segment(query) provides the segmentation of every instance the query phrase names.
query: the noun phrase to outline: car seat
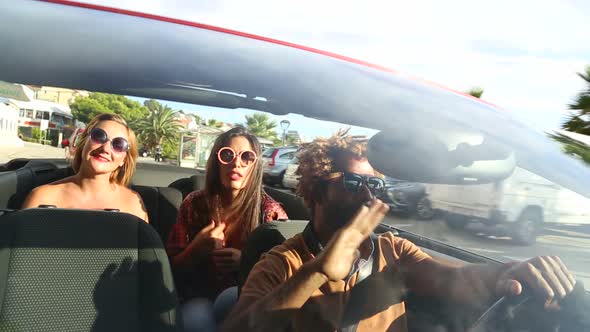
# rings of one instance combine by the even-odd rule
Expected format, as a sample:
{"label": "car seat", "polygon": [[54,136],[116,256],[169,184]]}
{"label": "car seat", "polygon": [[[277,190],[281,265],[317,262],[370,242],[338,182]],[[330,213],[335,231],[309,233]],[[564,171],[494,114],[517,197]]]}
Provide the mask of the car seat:
{"label": "car seat", "polygon": [[213,306],[213,310],[216,322],[220,324],[231,311],[238,299],[241,289],[247,278],[250,271],[259,259],[261,255],[303,230],[308,221],[304,220],[295,220],[291,221],[274,221],[262,224],[255,229],[249,236],[242,250],[240,266],[238,274],[238,286],[229,288],[220,293],[215,300]]}
{"label": "car seat", "polygon": [[238,277],[238,293],[241,293],[241,289],[254,265],[258,262],[262,254],[268,251],[274,247],[281,244],[286,240],[303,231],[308,222],[307,220],[291,220],[286,222],[278,221],[274,221],[262,224],[255,229],[249,236],[242,250],[240,266]]}
{"label": "car seat", "polygon": [[196,174],[198,175],[193,175],[189,177],[183,178],[176,180],[168,185],[168,187],[174,188],[180,191],[182,194],[183,199],[189,194],[194,191],[204,189],[205,183],[205,174]]}
{"label": "car seat", "polygon": [[264,188],[265,192],[275,200],[280,203],[290,219],[295,220],[307,220],[311,219],[311,214],[310,210],[306,207],[302,198],[292,193],[277,189],[266,186]]}
{"label": "car seat", "polygon": [[164,187],[159,187],[132,185],[131,189],[135,191],[141,196],[148,214],[150,225],[155,228],[163,242],[167,240],[169,232],[176,221],[178,210],[183,200],[182,193],[178,190],[174,188]]}
{"label": "car seat", "polygon": [[52,208],[16,211],[0,216],[0,331],[175,331],[180,328],[176,316],[177,298],[167,256],[157,233],[148,225],[133,215],[115,212],[61,209]]}
{"label": "car seat", "polygon": [[28,194],[36,187],[42,185],[65,178],[74,174],[72,167],[60,168],[51,162],[32,160],[27,162],[25,166],[17,169],[0,173],[0,186],[2,189],[0,192],[0,208],[15,209],[20,209]]}

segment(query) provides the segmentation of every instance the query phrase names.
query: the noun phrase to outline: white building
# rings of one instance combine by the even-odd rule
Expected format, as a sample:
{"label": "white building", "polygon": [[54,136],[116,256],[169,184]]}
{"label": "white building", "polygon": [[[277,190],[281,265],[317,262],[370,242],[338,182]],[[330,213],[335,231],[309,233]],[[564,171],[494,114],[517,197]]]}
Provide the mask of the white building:
{"label": "white building", "polygon": [[18,125],[22,134],[26,137],[33,137],[33,129],[38,128],[42,130],[47,130],[46,139],[59,143],[63,137],[68,137],[78,125],[76,123],[74,119],[69,106],[53,102],[34,99],[30,101],[11,100],[11,103],[17,107],[18,111]]}
{"label": "white building", "polygon": [[9,100],[5,98],[0,97],[0,147],[23,147],[24,145],[23,141],[18,137],[18,108],[11,104]]}
{"label": "white building", "polygon": [[[35,91],[29,86],[0,81],[0,103],[2,107],[2,117],[0,121],[0,145],[20,146],[24,145],[20,138],[24,137],[30,139],[35,136],[34,131],[43,130],[43,135],[36,134],[35,139],[44,139],[56,145],[61,141],[63,135],[68,136],[78,124],[74,120],[70,108],[66,102],[87,92],[82,91],[43,87],[35,87]],[[41,94],[47,99],[55,94],[55,100],[60,101],[62,98],[65,103],[36,99],[37,94]],[[16,132],[14,128],[14,120],[16,116]]]}

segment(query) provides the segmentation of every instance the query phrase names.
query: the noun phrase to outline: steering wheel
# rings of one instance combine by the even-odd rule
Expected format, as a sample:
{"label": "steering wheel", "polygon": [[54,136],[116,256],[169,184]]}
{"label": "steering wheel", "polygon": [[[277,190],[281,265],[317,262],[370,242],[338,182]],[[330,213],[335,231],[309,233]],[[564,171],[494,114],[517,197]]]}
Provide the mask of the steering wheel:
{"label": "steering wheel", "polygon": [[585,291],[582,283],[578,281],[575,286],[573,291],[560,302],[561,310],[553,312],[548,311],[544,309],[543,304],[537,301],[525,288],[520,296],[504,296],[491,305],[476,321],[467,331],[472,332],[505,331],[584,331],[590,328],[590,320],[587,316],[588,309],[590,308],[590,295]]}
{"label": "steering wheel", "polygon": [[[506,296],[502,297],[490,306],[476,321],[468,330],[471,332],[479,332],[498,331],[499,324],[506,322],[508,313],[514,314],[514,313],[522,310],[522,309],[532,298],[528,295],[521,295],[521,296],[510,299]],[[518,301],[514,302],[516,298]],[[509,315],[514,317],[516,315]]]}

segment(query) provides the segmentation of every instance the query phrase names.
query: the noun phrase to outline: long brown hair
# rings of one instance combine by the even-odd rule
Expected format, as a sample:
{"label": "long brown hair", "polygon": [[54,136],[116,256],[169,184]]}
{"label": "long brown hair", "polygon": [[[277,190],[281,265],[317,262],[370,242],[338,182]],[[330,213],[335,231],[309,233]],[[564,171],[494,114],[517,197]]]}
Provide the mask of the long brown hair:
{"label": "long brown hair", "polygon": [[76,173],[80,170],[82,163],[82,154],[86,144],[88,143],[89,134],[100,122],[107,121],[114,121],[126,127],[128,134],[129,149],[126,153],[124,164],[111,173],[110,178],[110,182],[125,186],[129,184],[135,170],[136,161],[138,157],[138,151],[136,138],[134,132],[129,127],[126,122],[120,115],[104,113],[96,116],[92,119],[78,139],[77,142],[71,142],[71,144],[75,144],[75,154],[72,163],[72,168]]}
{"label": "long brown hair", "polygon": [[236,127],[218,136],[213,146],[207,163],[205,191],[209,208],[209,221],[211,212],[218,208],[221,201],[221,197],[225,190],[229,190],[222,185],[220,177],[220,165],[217,159],[217,152],[222,148],[229,145],[232,138],[239,137],[243,137],[247,139],[258,158],[244,187],[233,201],[230,207],[225,209],[228,220],[240,220],[242,233],[241,236],[245,240],[250,232],[256,228],[260,223],[261,219],[261,207],[263,191],[262,187],[263,167],[261,160],[261,146],[257,138],[246,129],[242,127]]}

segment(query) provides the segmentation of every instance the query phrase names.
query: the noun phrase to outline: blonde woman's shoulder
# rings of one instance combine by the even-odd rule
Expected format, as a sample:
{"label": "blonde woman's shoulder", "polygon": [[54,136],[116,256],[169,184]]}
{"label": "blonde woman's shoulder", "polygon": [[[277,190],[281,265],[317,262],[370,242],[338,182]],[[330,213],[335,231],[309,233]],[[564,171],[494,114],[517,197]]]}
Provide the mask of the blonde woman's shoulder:
{"label": "blonde woman's shoulder", "polygon": [[67,195],[68,187],[72,184],[68,177],[65,179],[48,184],[37,187],[30,192],[26,199],[21,208],[23,209],[32,208],[36,208],[42,205],[53,205],[57,207],[62,207],[64,198]]}
{"label": "blonde woman's shoulder", "polygon": [[149,217],[148,219],[147,209],[140,195],[135,191],[129,188],[121,186],[122,200],[122,204],[125,206],[124,211],[133,214],[138,217],[142,219],[147,223],[149,223]]}

